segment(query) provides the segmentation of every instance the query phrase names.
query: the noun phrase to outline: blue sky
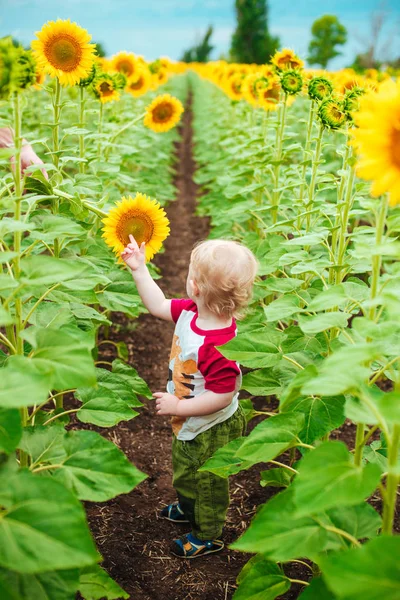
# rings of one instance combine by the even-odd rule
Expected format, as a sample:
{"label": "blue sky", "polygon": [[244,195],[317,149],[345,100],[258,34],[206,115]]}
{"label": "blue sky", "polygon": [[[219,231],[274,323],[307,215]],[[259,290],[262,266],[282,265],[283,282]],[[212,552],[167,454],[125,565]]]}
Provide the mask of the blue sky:
{"label": "blue sky", "polygon": [[[45,21],[70,18],[89,30],[95,41],[102,41],[109,55],[121,50],[133,51],[151,60],[163,54],[178,60],[184,49],[190,47],[204,32],[209,24],[214,24],[213,43],[215,47],[213,59],[228,51],[235,24],[234,0],[19,0],[0,0],[0,36],[11,34],[27,45]],[[340,68],[351,62],[354,55],[365,47],[370,33],[371,13],[380,6],[379,0],[269,0],[269,22],[271,32],[280,36],[282,45],[293,48],[302,56],[306,56],[312,22],[324,14],[336,14],[348,30],[349,38],[342,55],[331,62],[330,68]],[[385,9],[389,14],[382,36],[381,46],[388,44],[398,56],[400,52],[400,3],[396,0],[386,0]]]}

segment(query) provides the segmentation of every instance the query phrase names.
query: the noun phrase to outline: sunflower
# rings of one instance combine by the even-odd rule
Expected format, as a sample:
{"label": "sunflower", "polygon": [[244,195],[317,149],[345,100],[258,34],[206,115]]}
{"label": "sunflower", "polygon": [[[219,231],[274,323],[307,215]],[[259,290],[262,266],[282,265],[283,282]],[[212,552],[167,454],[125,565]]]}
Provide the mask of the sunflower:
{"label": "sunflower", "polygon": [[262,78],[256,85],[257,87],[259,103],[260,107],[267,111],[272,111],[276,110],[278,105],[280,92],[281,88],[279,79],[275,76],[268,78]]}
{"label": "sunflower", "polygon": [[280,78],[281,86],[284,92],[289,95],[294,95],[298,93],[302,90],[303,84],[303,78],[299,70],[291,69],[286,69],[280,74]]}
{"label": "sunflower", "polygon": [[308,94],[310,99],[322,101],[323,100],[330,96],[333,90],[333,86],[332,82],[325,77],[314,77],[309,81],[308,86]]}
{"label": "sunflower", "polygon": [[276,52],[271,61],[272,63],[278,70],[303,68],[304,62],[295,54],[293,50],[285,48],[280,51]]}
{"label": "sunflower", "polygon": [[243,73],[235,72],[226,79],[224,85],[224,90],[225,92],[231,100],[238,101],[242,99],[243,97],[242,85],[243,85],[244,78]]}
{"label": "sunflower", "polygon": [[95,44],[89,44],[91,37],[86,30],[68,20],[59,19],[55,22],[50,21],[44,25],[40,31],[35,34],[39,38],[31,43],[32,49],[39,68],[53,77],[57,77],[61,85],[74,85],[81,79],[89,75],[94,60]]}
{"label": "sunflower", "polygon": [[353,133],[352,144],[356,146],[359,157],[357,172],[361,178],[373,181],[371,192],[374,197],[389,191],[391,206],[400,204],[400,83],[388,80],[381,85],[379,92],[371,92],[359,99],[360,109],[353,117],[358,128]]}
{"label": "sunflower", "polygon": [[128,79],[126,87],[126,91],[130,93],[133,97],[138,97],[143,95],[150,89],[152,81],[152,76],[147,66],[143,66],[138,70],[137,74]]}
{"label": "sunflower", "polygon": [[111,68],[114,70],[124,74],[127,78],[131,77],[136,73],[139,63],[136,57],[133,53],[120,52],[112,57],[111,62]]}
{"label": "sunflower", "polygon": [[258,100],[257,81],[261,79],[261,73],[253,73],[248,75],[244,78],[243,83],[241,89],[243,96],[248,103],[254,106],[258,106]]}
{"label": "sunflower", "polygon": [[181,102],[177,99],[169,94],[164,94],[156,97],[153,101],[146,109],[146,115],[144,119],[144,125],[156,132],[166,132],[175,126],[179,121],[184,109]]}
{"label": "sunflower", "polygon": [[141,193],[136,193],[135,197],[122,197],[121,201],[117,203],[116,207],[111,209],[108,215],[102,222],[104,223],[103,236],[107,245],[119,256],[120,254],[130,241],[129,237],[130,233],[135,239],[139,246],[145,241],[146,247],[146,261],[151,260],[156,253],[160,250],[163,242],[169,234],[170,230],[169,225],[169,221],[164,210],[160,206],[158,202]]}
{"label": "sunflower", "polygon": [[105,73],[100,73],[93,82],[92,88],[94,94],[103,104],[108,102],[117,101],[120,99],[120,92],[119,94],[117,83],[112,75]]}
{"label": "sunflower", "polygon": [[346,113],[344,105],[342,101],[336,97],[332,96],[324,100],[320,105],[317,113],[320,120],[325,127],[331,129],[338,129],[343,126],[344,126],[348,119],[348,113]]}
{"label": "sunflower", "polygon": [[34,86],[33,84],[34,89],[38,90],[42,89],[42,85],[44,84],[46,77],[45,73],[42,71],[36,70],[35,77],[36,78],[35,81]]}

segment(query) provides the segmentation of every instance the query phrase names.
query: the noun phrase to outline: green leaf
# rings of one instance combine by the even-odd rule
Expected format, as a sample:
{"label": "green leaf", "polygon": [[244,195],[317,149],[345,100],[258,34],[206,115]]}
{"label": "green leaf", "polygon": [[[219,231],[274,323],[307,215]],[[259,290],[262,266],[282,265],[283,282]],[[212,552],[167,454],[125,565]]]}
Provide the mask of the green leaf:
{"label": "green leaf", "polygon": [[357,548],[321,557],[320,562],[324,577],[329,587],[339,599],[348,600],[398,600],[400,587],[400,566],[398,558],[400,554],[400,537],[380,536]]}
{"label": "green leaf", "polygon": [[338,312],[332,312],[330,313],[324,313],[313,316],[308,316],[300,315],[298,319],[299,325],[302,331],[308,335],[313,335],[334,327],[344,328],[347,326],[347,322],[351,315],[346,313]]}
{"label": "green leaf", "polygon": [[300,308],[300,301],[298,297],[293,295],[286,295],[270,303],[264,310],[267,321],[273,321],[286,320],[293,315],[299,312]]}
{"label": "green leaf", "polygon": [[34,348],[32,361],[39,367],[51,372],[53,379],[53,389],[59,391],[84,386],[94,385],[96,382],[94,365],[90,350],[82,342],[82,332],[77,329],[56,329],[31,327],[24,332],[24,338],[28,340]]}
{"label": "green leaf", "polygon": [[276,365],[280,360],[280,354],[278,348],[267,340],[263,340],[261,334],[254,334],[247,332],[238,336],[222,346],[217,346],[217,349],[226,357],[231,360],[237,361],[242,365],[249,368],[266,367],[270,367]]}
{"label": "green leaf", "polygon": [[14,323],[14,319],[9,313],[1,304],[0,307],[0,326],[6,326]]}
{"label": "green leaf", "polygon": [[101,502],[106,501],[120,494],[129,492],[147,477],[133,465],[119,448],[96,432],[90,431],[68,431],[63,438],[63,447],[65,454],[62,460],[53,458],[49,460],[49,464],[61,464],[60,468],[52,471],[54,479],[58,480],[75,493],[79,499],[84,500]]}
{"label": "green leaf", "polygon": [[276,564],[266,560],[262,557],[253,557],[245,566],[241,572],[238,579],[239,586],[234,595],[232,600],[273,600],[287,591],[291,585],[290,581]]}
{"label": "green leaf", "polygon": [[127,404],[131,407],[139,407],[143,406],[143,403],[139,401],[136,394],[133,390],[133,387],[129,380],[117,373],[112,372],[105,369],[96,368],[96,375],[99,388],[103,388],[103,390],[109,390]]}
{"label": "green leaf", "polygon": [[79,570],[64,570],[47,572],[36,574],[25,574],[0,568],[0,596],[2,600],[72,600],[75,598],[79,583]]}
{"label": "green leaf", "polygon": [[22,356],[15,356],[8,357],[5,367],[1,368],[0,373],[0,406],[6,408],[19,408],[41,403],[45,401],[52,386],[52,374],[48,367],[43,369],[40,365],[36,366],[32,360]]}
{"label": "green leaf", "polygon": [[330,509],[328,513],[331,523],[337,528],[347,532],[357,539],[371,538],[376,536],[381,526],[382,520],[379,514],[371,505],[366,502],[360,504],[346,507],[341,506],[336,508]]}
{"label": "green leaf", "polygon": [[337,428],[344,423],[345,419],[344,410],[345,400],[344,396],[327,397],[310,396],[306,397],[300,397],[295,399],[290,402],[285,403],[284,407],[281,412],[286,413],[287,411],[300,412],[304,414],[305,418],[305,426],[299,434],[300,439],[305,443],[310,444],[316,440],[321,438],[327,433]]}
{"label": "green leaf", "polygon": [[0,452],[4,452],[8,454],[15,450],[22,436],[22,430],[21,419],[19,411],[15,409],[10,409],[0,408]]}
{"label": "green leaf", "polygon": [[281,391],[281,384],[279,380],[271,376],[271,373],[269,369],[259,369],[243,376],[242,384],[242,388],[249,392],[254,396],[267,395],[265,396],[274,395],[278,395]]}
{"label": "green leaf", "polygon": [[89,531],[82,506],[72,493],[59,483],[48,477],[41,477],[25,471],[21,471],[8,478],[0,487],[0,503],[6,510],[0,521],[0,565],[9,569],[24,573],[43,573],[51,570],[76,568],[89,565],[100,560]]}
{"label": "green leaf", "polygon": [[300,413],[287,413],[267,418],[255,427],[240,446],[236,453],[237,457],[254,463],[259,462],[267,462],[298,443],[298,435],[304,425],[304,415]]}
{"label": "green leaf", "polygon": [[198,470],[202,472],[211,472],[221,477],[226,478],[233,474],[235,474],[253,465],[254,463],[250,461],[245,461],[237,457],[236,453],[245,439],[245,437],[241,437],[233,440],[224,446],[218,449]]}
{"label": "green leaf", "polygon": [[145,381],[140,377],[135,369],[126,363],[120,360],[115,359],[112,364],[112,372],[119,375],[123,379],[131,386],[134,393],[145,397],[149,399],[153,399],[153,395],[151,391]]}
{"label": "green leaf", "polygon": [[66,454],[63,445],[63,441],[65,433],[64,428],[55,421],[54,424],[46,426],[35,425],[34,427],[25,427],[21,441],[18,447],[28,453],[32,460],[32,464],[35,468],[38,464],[49,463],[59,463],[65,458]]}
{"label": "green leaf", "polygon": [[337,600],[337,596],[334,595],[327,587],[325,581],[320,577],[318,577],[313,579],[308,587],[305,587],[299,597],[299,600]]}
{"label": "green leaf", "polygon": [[283,467],[274,468],[263,471],[260,473],[261,477],[260,483],[262,487],[281,487],[285,488],[289,486],[292,480],[294,473]]}
{"label": "green leaf", "polygon": [[130,597],[107,573],[107,572],[98,565],[94,565],[83,569],[82,568],[80,575],[79,592],[85,600],[101,600],[105,599],[110,600],[115,600],[126,599]]}
{"label": "green leaf", "polygon": [[101,427],[111,427],[122,421],[131,419],[138,415],[137,411],[132,410],[130,406],[110,390],[101,387],[97,388],[81,388],[76,391],[76,397],[82,402],[82,406],[76,416],[82,423],[91,423]]}
{"label": "green leaf", "polygon": [[60,238],[71,237],[75,238],[80,236],[87,235],[87,231],[74,220],[64,216],[56,215],[46,214],[37,219],[39,229],[32,232],[30,237],[34,240],[37,239],[41,241],[44,241],[49,244],[53,243],[55,238]]}
{"label": "green leaf", "polygon": [[49,285],[62,282],[79,277],[90,270],[87,263],[82,262],[77,259],[73,260],[63,259],[56,258],[44,255],[24,257],[21,261],[21,267],[23,274],[20,279],[22,283],[36,286]]}
{"label": "green leaf", "polygon": [[359,467],[354,464],[353,457],[344,443],[336,441],[329,441],[322,444],[314,450],[308,453],[302,460],[299,467],[299,473],[294,482],[293,487],[299,516],[315,513],[337,506],[350,506],[360,502],[373,493],[380,480],[380,470],[377,465],[369,464],[364,467]]}

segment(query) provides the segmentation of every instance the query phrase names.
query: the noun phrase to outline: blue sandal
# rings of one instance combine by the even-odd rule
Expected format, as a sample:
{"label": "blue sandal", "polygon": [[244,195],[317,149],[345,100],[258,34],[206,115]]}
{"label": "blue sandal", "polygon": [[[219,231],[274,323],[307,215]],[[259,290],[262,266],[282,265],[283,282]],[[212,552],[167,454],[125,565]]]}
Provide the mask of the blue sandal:
{"label": "blue sandal", "polygon": [[160,513],[160,517],[168,520],[173,522],[182,523],[189,523],[180,506],[177,502],[167,506],[162,509]]}
{"label": "blue sandal", "polygon": [[220,540],[199,540],[190,533],[172,541],[171,552],[176,556],[180,558],[193,559],[212,553],[221,551],[224,547],[224,543]]}

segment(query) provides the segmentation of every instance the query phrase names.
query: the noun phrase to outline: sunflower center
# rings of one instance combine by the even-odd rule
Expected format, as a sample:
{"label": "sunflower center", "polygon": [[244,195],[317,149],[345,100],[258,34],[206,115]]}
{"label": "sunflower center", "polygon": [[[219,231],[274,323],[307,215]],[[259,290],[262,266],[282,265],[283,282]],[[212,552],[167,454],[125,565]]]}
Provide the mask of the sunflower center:
{"label": "sunflower center", "polygon": [[155,123],[163,123],[168,122],[171,118],[173,114],[174,110],[172,105],[168,102],[162,102],[153,110],[153,119]]}
{"label": "sunflower center", "polygon": [[73,71],[80,63],[82,56],[82,48],[75,38],[67,34],[62,34],[49,40],[44,47],[44,53],[47,59],[54,68],[67,72]]}
{"label": "sunflower center", "polygon": [[138,211],[129,211],[129,213],[121,217],[116,229],[116,234],[119,239],[125,246],[130,242],[129,235],[131,234],[135,239],[139,246],[140,246],[142,242],[148,243],[151,239],[153,234],[154,228],[153,222],[149,216]]}
{"label": "sunflower center", "polygon": [[143,87],[144,81],[144,80],[143,76],[140,76],[135,82],[131,82],[129,87],[130,87],[131,90],[137,90]]}
{"label": "sunflower center", "polygon": [[101,95],[106,97],[111,95],[113,92],[114,91],[112,86],[109,82],[105,81],[104,81],[100,84],[99,89]]}
{"label": "sunflower center", "polygon": [[131,62],[126,60],[120,60],[117,65],[117,69],[118,71],[123,73],[128,77],[130,77],[134,72],[134,68]]}
{"label": "sunflower center", "polygon": [[341,110],[337,107],[335,106],[331,106],[330,111],[332,118],[338,121],[339,121],[343,118],[343,114]]}
{"label": "sunflower center", "polygon": [[392,152],[392,157],[394,164],[395,162],[396,167],[400,168],[400,122],[399,125],[394,127],[392,131],[392,138],[391,142]]}

